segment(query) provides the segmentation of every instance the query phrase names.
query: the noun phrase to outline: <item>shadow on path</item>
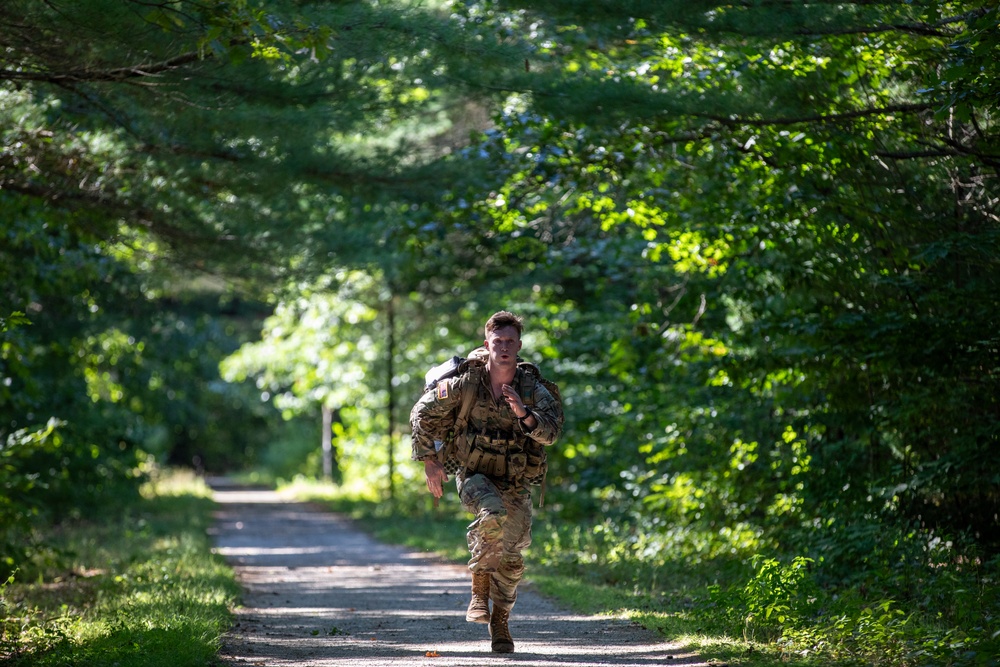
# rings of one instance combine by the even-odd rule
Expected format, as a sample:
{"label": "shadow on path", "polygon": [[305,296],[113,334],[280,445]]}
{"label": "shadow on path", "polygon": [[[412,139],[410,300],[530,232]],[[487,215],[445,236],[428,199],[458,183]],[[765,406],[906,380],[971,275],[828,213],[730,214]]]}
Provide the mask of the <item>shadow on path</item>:
{"label": "shadow on path", "polygon": [[622,620],[570,614],[530,591],[521,591],[509,624],[517,646],[515,654],[492,654],[486,626],[464,621],[471,576],[464,567],[445,564],[402,548],[380,544],[342,518],[302,503],[288,502],[272,491],[213,485],[218,506],[214,531],[216,550],[234,567],[245,592],[232,629],[225,638],[219,659],[230,665],[326,665],[375,667],[424,661],[437,667],[509,663],[529,665],[601,665],[634,666],[705,664],[638,626]]}

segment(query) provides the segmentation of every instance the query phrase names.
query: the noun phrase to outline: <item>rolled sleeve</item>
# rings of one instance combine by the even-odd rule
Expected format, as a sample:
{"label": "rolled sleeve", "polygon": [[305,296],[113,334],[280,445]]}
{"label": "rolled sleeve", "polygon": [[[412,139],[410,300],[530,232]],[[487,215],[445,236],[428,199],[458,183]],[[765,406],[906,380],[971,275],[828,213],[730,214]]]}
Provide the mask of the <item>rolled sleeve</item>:
{"label": "rolled sleeve", "polygon": [[552,394],[539,381],[534,390],[535,402],[531,409],[537,422],[536,426],[528,432],[522,421],[520,427],[525,435],[543,445],[550,445],[554,443],[561,433],[562,411]]}

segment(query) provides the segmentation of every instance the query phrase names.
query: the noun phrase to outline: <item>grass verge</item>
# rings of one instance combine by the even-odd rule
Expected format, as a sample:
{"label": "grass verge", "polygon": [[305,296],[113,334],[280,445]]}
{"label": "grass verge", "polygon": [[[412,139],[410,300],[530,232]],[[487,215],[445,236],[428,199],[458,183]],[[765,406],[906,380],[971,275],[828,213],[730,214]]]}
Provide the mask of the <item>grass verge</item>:
{"label": "grass verge", "polygon": [[[526,584],[578,612],[627,618],[661,634],[681,654],[692,654],[711,664],[755,667],[800,666],[941,667],[1000,667],[1000,632],[997,628],[996,559],[924,571],[917,605],[907,605],[873,589],[876,582],[889,591],[897,573],[866,570],[861,585],[819,586],[816,562],[806,557],[764,557],[773,546],[757,542],[732,526],[721,538],[718,531],[698,532],[698,526],[670,531],[658,546],[640,531],[624,534],[607,521],[575,523],[561,519],[547,508],[535,514],[533,546],[526,552],[527,569]],[[465,532],[469,518],[451,494],[434,510],[425,497],[406,497],[389,503],[348,497],[329,487],[300,483],[287,489],[300,498],[316,501],[351,517],[374,537],[463,563],[466,559]]]}
{"label": "grass verge", "polygon": [[3,667],[48,666],[183,667],[213,665],[221,636],[231,623],[231,609],[240,593],[232,572],[211,550],[207,533],[213,505],[206,486],[193,478],[172,477],[147,486],[138,505],[112,510],[101,520],[82,521],[50,528],[42,541],[49,547],[21,567],[0,589],[0,663]]}
{"label": "grass verge", "polygon": [[[705,629],[704,624],[686,611],[666,612],[664,603],[652,604],[641,592],[596,582],[584,575],[566,572],[543,556],[541,545],[554,530],[545,512],[536,512],[533,529],[536,544],[525,553],[527,572],[525,585],[577,612],[629,619],[663,635],[664,640],[676,644],[678,656],[691,653],[714,665],[752,665],[759,667],[799,664],[779,654],[768,655],[750,644]],[[374,502],[369,499],[351,497],[328,485],[299,480],[282,489],[301,500],[319,503],[329,509],[352,518],[358,526],[380,541],[406,546],[415,550],[434,554],[454,563],[465,563],[468,559],[466,532],[470,518],[454,497],[445,496],[437,508],[432,508],[426,498],[408,499],[395,502]],[[687,573],[682,580],[691,582]]]}

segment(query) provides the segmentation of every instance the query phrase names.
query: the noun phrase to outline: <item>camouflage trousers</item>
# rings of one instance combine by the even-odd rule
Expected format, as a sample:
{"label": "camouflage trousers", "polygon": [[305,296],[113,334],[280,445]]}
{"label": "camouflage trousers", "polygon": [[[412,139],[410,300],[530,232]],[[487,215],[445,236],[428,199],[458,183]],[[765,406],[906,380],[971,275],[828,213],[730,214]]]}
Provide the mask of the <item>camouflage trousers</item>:
{"label": "camouflage trousers", "polygon": [[491,573],[491,598],[496,606],[510,611],[516,600],[516,589],[523,576],[524,564],[522,553],[531,543],[532,504],[530,492],[526,489],[494,481],[482,474],[474,474],[466,478],[458,477],[458,490],[463,505],[475,518],[468,528],[467,537],[470,554],[469,568],[475,573]]}

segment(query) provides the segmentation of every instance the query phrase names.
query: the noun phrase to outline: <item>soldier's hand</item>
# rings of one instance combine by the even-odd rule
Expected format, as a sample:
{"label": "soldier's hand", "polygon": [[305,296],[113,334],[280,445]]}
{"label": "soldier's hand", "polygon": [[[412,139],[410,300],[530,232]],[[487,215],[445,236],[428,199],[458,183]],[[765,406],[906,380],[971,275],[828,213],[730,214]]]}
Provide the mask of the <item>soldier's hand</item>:
{"label": "soldier's hand", "polygon": [[516,390],[509,384],[504,384],[502,387],[503,396],[511,410],[514,412],[515,416],[520,417],[524,415],[527,411],[527,409]]}
{"label": "soldier's hand", "polygon": [[435,459],[424,459],[426,483],[428,489],[435,499],[440,499],[443,495],[443,484],[449,481],[448,476],[444,469],[443,465]]}

